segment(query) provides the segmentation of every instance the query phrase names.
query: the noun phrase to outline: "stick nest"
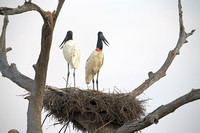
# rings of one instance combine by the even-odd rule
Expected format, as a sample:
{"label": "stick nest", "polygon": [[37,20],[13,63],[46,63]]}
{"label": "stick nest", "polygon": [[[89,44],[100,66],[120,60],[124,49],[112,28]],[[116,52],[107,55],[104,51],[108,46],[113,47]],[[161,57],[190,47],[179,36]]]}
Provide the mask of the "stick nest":
{"label": "stick nest", "polygon": [[[94,131],[99,128],[106,127],[116,129],[123,125],[125,123],[130,121],[139,119],[143,115],[145,110],[143,105],[145,101],[143,100],[139,100],[126,94],[103,93],[103,92],[91,90],[81,90],[77,88],[70,88],[60,89],[48,87],[45,92],[43,100],[43,105],[45,110],[48,111],[48,115],[51,116],[61,123],[67,125],[71,122],[76,130],[80,130],[86,132],[89,127],[94,129],[89,129]],[[79,122],[82,121],[82,123]]]}

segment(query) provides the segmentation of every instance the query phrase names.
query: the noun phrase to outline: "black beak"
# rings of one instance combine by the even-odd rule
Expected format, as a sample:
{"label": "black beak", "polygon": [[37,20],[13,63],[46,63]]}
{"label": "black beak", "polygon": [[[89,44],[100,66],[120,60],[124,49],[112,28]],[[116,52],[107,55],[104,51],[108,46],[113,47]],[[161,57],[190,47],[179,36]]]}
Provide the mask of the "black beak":
{"label": "black beak", "polygon": [[104,43],[105,44],[108,46],[109,46],[109,43],[103,35],[102,33],[100,36],[101,39]]}
{"label": "black beak", "polygon": [[59,45],[60,49],[62,49],[64,44],[65,44],[68,39],[68,35],[66,35],[65,39],[63,41],[60,45],[60,47]]}

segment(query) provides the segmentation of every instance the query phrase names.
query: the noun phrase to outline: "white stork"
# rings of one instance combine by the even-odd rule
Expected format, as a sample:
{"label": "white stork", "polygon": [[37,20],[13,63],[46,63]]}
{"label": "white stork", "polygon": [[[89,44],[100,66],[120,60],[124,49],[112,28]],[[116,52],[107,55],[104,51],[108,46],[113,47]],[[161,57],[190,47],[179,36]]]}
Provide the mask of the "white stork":
{"label": "white stork", "polygon": [[74,69],[73,75],[74,79],[74,87],[76,86],[75,81],[75,69],[77,69],[80,61],[80,47],[78,43],[73,40],[73,33],[72,31],[68,31],[66,36],[62,43],[61,42],[60,48],[63,49],[63,53],[64,57],[67,62],[68,66],[68,70],[67,79],[66,87],[68,86],[68,82],[70,73],[69,66],[73,69]]}
{"label": "white stork", "polygon": [[108,42],[105,37],[104,37],[102,32],[100,32],[102,31],[98,32],[98,37],[96,49],[93,51],[89,57],[86,62],[85,71],[85,79],[87,84],[91,84],[90,83],[92,79],[93,85],[93,91],[94,89],[94,77],[97,73],[96,83],[97,91],[98,89],[98,79],[100,68],[102,67],[104,60],[104,55],[102,49],[103,51],[103,42],[108,46],[109,43]]}

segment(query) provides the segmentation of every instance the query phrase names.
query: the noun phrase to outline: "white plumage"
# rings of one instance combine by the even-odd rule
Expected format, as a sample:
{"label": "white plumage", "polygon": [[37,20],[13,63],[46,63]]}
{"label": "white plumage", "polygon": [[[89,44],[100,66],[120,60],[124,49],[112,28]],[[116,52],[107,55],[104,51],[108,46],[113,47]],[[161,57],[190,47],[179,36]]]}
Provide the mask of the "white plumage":
{"label": "white plumage", "polygon": [[63,54],[65,59],[69,64],[71,68],[76,69],[77,69],[80,61],[80,47],[78,43],[73,40],[69,40],[64,44],[63,49]]}
{"label": "white plumage", "polygon": [[86,74],[85,79],[87,84],[90,84],[91,81],[97,73],[98,71],[99,73],[99,71],[102,66],[104,62],[104,53],[102,51],[98,51],[94,50],[89,57],[86,62],[86,64],[85,68]]}
{"label": "white plumage", "polygon": [[73,35],[72,31],[68,31],[66,36],[64,40],[63,41],[60,46],[61,48],[62,50],[63,48],[63,53],[64,57],[68,64],[68,69],[67,80],[66,87],[68,86],[68,82],[70,73],[69,66],[73,69],[74,69],[73,75],[74,79],[74,88],[75,86],[75,69],[77,69],[80,61],[80,47],[78,43],[73,40]]}

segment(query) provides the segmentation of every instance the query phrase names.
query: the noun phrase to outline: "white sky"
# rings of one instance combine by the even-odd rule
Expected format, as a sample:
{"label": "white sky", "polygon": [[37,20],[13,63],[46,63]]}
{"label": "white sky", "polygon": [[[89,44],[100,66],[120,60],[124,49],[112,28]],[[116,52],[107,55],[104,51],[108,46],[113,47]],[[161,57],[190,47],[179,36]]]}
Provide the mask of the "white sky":
{"label": "white sky", "polygon": [[[105,59],[104,64],[100,72],[99,81],[100,90],[105,89],[112,91],[115,85],[123,92],[129,92],[138,86],[146,79],[149,71],[155,72],[160,68],[167,56],[168,52],[174,48],[178,38],[179,33],[177,0],[152,0],[150,1],[142,0],[67,0],[63,6],[61,11],[55,28],[50,57],[47,79],[47,84],[58,87],[65,87],[65,82],[62,77],[66,77],[67,67],[65,60],[59,47],[69,29],[74,32],[74,39],[80,44],[81,50],[81,60],[79,68],[76,72],[76,80],[79,87],[85,89],[86,85],[84,79],[85,61],[96,46],[97,38],[97,32],[101,30],[110,44],[110,47],[104,46],[104,53]],[[187,93],[193,88],[200,88],[200,44],[200,0],[182,0],[184,24],[187,32],[196,29],[195,34],[188,39],[189,43],[183,45],[179,56],[177,56],[167,72],[167,76],[162,79],[149,88],[140,98],[148,98],[152,99],[146,103],[147,113],[149,113],[161,105],[168,103],[177,98]],[[9,16],[9,22],[7,32],[7,47],[13,47],[12,51],[8,53],[8,59],[10,63],[16,63],[19,70],[24,74],[34,79],[34,72],[32,65],[36,63],[40,49],[41,29],[43,21],[40,15],[33,11],[13,16]],[[27,93],[26,92],[6,78],[0,77],[0,105],[1,109],[0,116],[0,132],[4,133],[13,128],[17,129],[22,133],[26,133],[26,115],[28,102],[18,95]],[[185,105],[166,117],[160,120],[158,124],[154,125],[142,130],[143,133],[167,133],[171,132],[176,133],[199,133],[200,113],[200,100],[195,102]],[[54,0],[51,4],[48,0],[33,0],[34,3],[38,3],[44,10],[55,10],[58,0]],[[54,123],[53,118],[46,121],[44,128],[44,133],[58,132],[62,126],[48,127]],[[12,0],[0,1],[0,6],[15,7],[22,4],[22,0],[18,2]],[[0,28],[3,24],[3,16],[0,16]],[[73,86],[72,74],[69,82]],[[75,133],[72,128],[70,133]]]}

